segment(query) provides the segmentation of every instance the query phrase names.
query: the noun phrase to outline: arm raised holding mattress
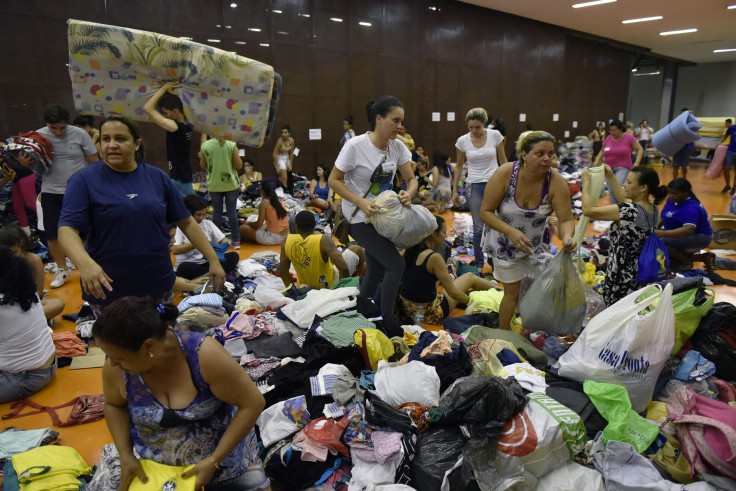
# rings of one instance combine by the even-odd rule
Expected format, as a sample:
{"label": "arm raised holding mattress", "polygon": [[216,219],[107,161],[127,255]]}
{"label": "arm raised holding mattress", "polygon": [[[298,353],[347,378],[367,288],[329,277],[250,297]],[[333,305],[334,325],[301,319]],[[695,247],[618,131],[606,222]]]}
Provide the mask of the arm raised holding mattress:
{"label": "arm raised holding mattress", "polygon": [[167,93],[175,94],[174,89],[181,88],[181,85],[177,82],[165,82],[159,89],[146,103],[143,108],[144,112],[148,115],[152,122],[156,123],[157,125],[170,132],[176,132],[178,128],[177,122],[158,111],[157,107],[160,99]]}

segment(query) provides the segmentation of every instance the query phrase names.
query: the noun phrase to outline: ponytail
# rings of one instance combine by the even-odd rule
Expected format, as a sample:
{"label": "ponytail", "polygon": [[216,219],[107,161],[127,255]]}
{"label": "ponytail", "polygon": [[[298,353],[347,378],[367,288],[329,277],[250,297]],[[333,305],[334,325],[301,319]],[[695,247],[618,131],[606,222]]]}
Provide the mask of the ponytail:
{"label": "ponytail", "polygon": [[650,194],[654,196],[654,200],[656,204],[660,204],[668,195],[668,190],[666,186],[660,184],[659,176],[656,171],[648,167],[642,166],[637,166],[631,169],[631,172],[638,174],[638,184],[647,186]]}
{"label": "ponytail", "polygon": [[261,186],[262,191],[268,199],[271,205],[275,210],[278,218],[282,219],[286,217],[288,214],[287,210],[284,208],[276,192],[276,188],[274,184],[269,181],[264,181]]}
{"label": "ponytail", "polygon": [[674,179],[669,183],[667,187],[681,192],[687,193],[689,196],[691,198],[698,202],[701,202],[696,196],[692,190],[692,186],[690,182],[685,178],[679,177]]}

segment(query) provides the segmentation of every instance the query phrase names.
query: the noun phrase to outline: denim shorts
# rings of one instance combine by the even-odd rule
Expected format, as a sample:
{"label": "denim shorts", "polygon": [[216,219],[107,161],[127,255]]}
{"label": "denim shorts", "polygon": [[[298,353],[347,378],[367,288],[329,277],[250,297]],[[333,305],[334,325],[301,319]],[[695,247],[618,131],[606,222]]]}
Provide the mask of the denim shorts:
{"label": "denim shorts", "polygon": [[0,371],[0,403],[5,403],[20,400],[38,392],[46,386],[52,379],[57,369],[57,364],[55,359],[51,366],[16,373]]}

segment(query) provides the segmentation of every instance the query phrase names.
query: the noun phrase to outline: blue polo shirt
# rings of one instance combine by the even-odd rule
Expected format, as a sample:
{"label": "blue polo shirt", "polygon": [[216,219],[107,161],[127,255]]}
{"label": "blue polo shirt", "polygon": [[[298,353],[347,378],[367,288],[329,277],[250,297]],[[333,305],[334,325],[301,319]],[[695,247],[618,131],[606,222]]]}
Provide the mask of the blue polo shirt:
{"label": "blue polo shirt", "polygon": [[679,204],[675,204],[669,197],[666,203],[662,210],[661,216],[665,230],[673,230],[689,224],[695,225],[695,234],[701,234],[706,235],[714,233],[709,222],[707,212],[701,203],[692,198],[688,198]]}
{"label": "blue polo shirt", "polygon": [[106,293],[107,299],[101,300],[83,292],[83,298],[91,303],[106,305],[123,296],[158,296],[172,289],[175,279],[169,251],[170,236],[167,227],[167,222],[177,222],[190,216],[173,183],[163,171],[141,162],[133,172],[117,172],[100,160],[79,171],[70,178],[64,198],[59,226],[68,226],[87,234],[86,250],[112,280],[113,292]]}

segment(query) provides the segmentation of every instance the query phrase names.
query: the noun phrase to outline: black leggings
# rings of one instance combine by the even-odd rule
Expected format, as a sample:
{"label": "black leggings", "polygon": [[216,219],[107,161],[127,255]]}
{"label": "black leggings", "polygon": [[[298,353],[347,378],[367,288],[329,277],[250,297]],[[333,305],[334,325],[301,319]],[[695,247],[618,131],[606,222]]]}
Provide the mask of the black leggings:
{"label": "black leggings", "polygon": [[405,265],[404,260],[392,242],[378,233],[372,224],[358,223],[350,225],[350,233],[365,250],[366,262],[366,273],[360,285],[360,297],[372,297],[381,281],[380,308],[384,319],[383,324],[386,330],[393,336],[401,336],[402,332],[399,323],[393,315],[393,311]]}
{"label": "black leggings", "polygon": [[[207,262],[199,263],[187,262],[179,264],[176,273],[177,276],[190,280],[204,275],[209,273],[209,263]],[[226,273],[230,274],[235,268],[240,260],[239,254],[235,252],[225,253],[225,259],[220,261],[220,263]]]}

